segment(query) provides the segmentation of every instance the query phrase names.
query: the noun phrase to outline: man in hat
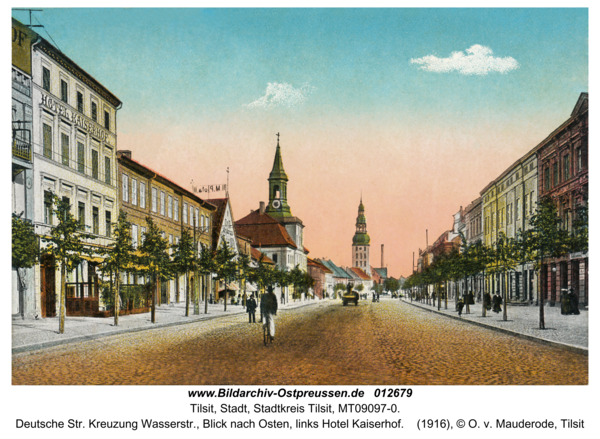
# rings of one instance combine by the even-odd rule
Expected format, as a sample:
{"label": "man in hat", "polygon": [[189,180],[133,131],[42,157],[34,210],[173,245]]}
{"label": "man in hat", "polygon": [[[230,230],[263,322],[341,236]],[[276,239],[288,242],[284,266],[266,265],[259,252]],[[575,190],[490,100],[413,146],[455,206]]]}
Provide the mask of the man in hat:
{"label": "man in hat", "polygon": [[578,298],[577,296],[574,292],[572,287],[569,287],[569,293],[568,293],[570,308],[570,314],[580,315],[579,307]]}
{"label": "man in hat", "polygon": [[273,287],[268,285],[267,289],[267,293],[263,295],[260,306],[261,308],[261,313],[263,317],[263,324],[269,325],[270,330],[271,340],[275,339],[274,338],[275,332],[275,326],[274,317],[277,313],[278,303],[277,299],[273,291]]}
{"label": "man in hat", "polygon": [[253,294],[251,294],[249,299],[247,300],[246,304],[247,312],[249,315],[249,323],[256,323],[255,316],[256,309],[257,307],[257,303],[255,299]]}

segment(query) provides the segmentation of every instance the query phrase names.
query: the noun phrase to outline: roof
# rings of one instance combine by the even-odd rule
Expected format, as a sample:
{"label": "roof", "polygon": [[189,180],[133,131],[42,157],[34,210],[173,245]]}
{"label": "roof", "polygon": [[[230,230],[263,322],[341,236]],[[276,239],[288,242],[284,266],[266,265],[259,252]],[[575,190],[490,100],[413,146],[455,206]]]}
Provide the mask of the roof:
{"label": "roof", "polygon": [[252,259],[257,261],[258,262],[262,257],[262,262],[266,264],[273,265],[275,265],[275,262],[265,254],[261,252],[257,249],[253,247],[251,249],[251,257]]}
{"label": "roof", "polygon": [[362,280],[372,280],[372,278],[360,268],[358,267],[350,267],[349,270],[350,270],[356,274],[356,276]]}
{"label": "roof", "polygon": [[131,167],[137,168],[137,172],[141,171],[152,174],[156,177],[163,183],[168,185],[184,194],[189,198],[200,203],[201,206],[210,210],[216,210],[216,206],[213,204],[208,202],[180,186],[168,178],[135,160],[123,154],[119,154],[119,150],[117,156],[118,161]]}
{"label": "roof", "polygon": [[325,260],[319,259],[319,261],[333,271],[334,277],[350,279],[352,277],[347,273],[341,268],[337,266],[330,260]]}
{"label": "roof", "polygon": [[329,274],[333,274],[333,271],[329,269],[329,268],[319,261],[308,258],[307,259],[307,265],[310,266],[316,267],[320,269],[324,272]]}
{"label": "roof", "polygon": [[235,222],[235,228],[243,235],[251,238],[253,247],[280,247],[285,246],[297,248],[293,240],[289,235],[285,228],[274,219],[267,214],[261,214],[259,210],[255,210],[245,217]]}
{"label": "roof", "polygon": [[275,158],[274,157],[274,162],[272,170],[269,176],[269,180],[274,179],[282,179],[288,182],[288,177],[284,170],[279,143],[278,141]]}
{"label": "roof", "polygon": [[376,272],[381,278],[385,279],[388,277],[387,268],[378,268],[370,267],[372,268],[372,272]]}
{"label": "roof", "polygon": [[[211,199],[211,203],[216,207],[216,211],[213,216],[213,237],[212,235],[213,243],[213,248],[216,248],[220,235],[225,214],[226,210],[229,200],[228,198],[221,198],[217,199]],[[233,214],[231,211],[232,218],[233,220]],[[251,237],[246,237],[247,239]],[[234,229],[235,232],[235,226]]]}

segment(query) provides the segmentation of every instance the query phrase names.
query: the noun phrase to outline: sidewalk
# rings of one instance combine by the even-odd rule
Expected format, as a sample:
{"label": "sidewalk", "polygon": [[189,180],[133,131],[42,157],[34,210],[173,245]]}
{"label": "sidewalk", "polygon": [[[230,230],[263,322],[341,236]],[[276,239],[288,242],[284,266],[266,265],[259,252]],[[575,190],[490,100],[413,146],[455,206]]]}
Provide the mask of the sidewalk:
{"label": "sidewalk", "polygon": [[466,315],[466,306],[463,310],[462,317],[459,317],[455,307],[454,299],[448,299],[448,310],[444,309],[444,301],[441,302],[441,310],[437,310],[437,302],[434,306],[408,299],[402,299],[405,303],[450,317],[505,333],[567,348],[588,355],[588,310],[580,310],[580,315],[561,315],[559,303],[552,307],[548,302],[544,308],[545,330],[539,330],[539,306],[532,305],[528,306],[511,305],[507,306],[507,321],[503,321],[503,312],[497,314],[491,311],[486,311],[486,317],[482,317],[482,303],[470,304],[470,313]]}
{"label": "sidewalk", "polygon": [[[204,314],[204,303],[200,303],[200,314],[195,316],[193,304],[190,305],[189,316],[185,318],[185,302],[176,304],[164,305],[156,307],[155,316],[156,323],[152,325],[150,313],[119,316],[119,325],[114,327],[114,317],[103,318],[89,317],[75,317],[67,316],[65,320],[65,334],[58,334],[59,321],[57,317],[34,320],[23,320],[19,317],[13,317],[12,324],[12,354],[16,353],[40,349],[57,345],[94,339],[119,334],[186,324],[223,317],[246,314],[246,309],[240,305],[232,305],[228,304],[226,313],[222,304],[208,305],[208,314]],[[315,300],[293,301],[284,305],[279,304],[279,310],[287,310],[325,302],[316,298]],[[257,308],[257,319],[261,311]]]}

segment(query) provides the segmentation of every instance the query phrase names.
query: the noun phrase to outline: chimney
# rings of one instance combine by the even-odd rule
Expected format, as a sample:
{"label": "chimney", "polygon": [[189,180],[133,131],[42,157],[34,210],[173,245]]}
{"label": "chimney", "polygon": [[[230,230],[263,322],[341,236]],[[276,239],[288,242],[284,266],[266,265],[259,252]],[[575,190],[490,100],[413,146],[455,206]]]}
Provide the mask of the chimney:
{"label": "chimney", "polygon": [[385,267],[384,262],[384,244],[382,244],[381,247],[381,268],[383,268]]}
{"label": "chimney", "polygon": [[265,202],[262,201],[258,204],[260,205],[259,209],[259,213],[261,214],[265,214]]}
{"label": "chimney", "polygon": [[119,157],[119,158],[123,156],[129,159],[131,159],[131,157],[132,155],[130,150],[118,150],[117,153],[117,157]]}

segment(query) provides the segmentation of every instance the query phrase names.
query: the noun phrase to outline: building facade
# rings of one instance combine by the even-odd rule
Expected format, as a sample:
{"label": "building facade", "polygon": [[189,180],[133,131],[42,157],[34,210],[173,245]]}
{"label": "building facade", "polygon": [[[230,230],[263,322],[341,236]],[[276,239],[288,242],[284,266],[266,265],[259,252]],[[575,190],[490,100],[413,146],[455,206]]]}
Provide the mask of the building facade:
{"label": "building facade", "polygon": [[[588,93],[581,93],[570,117],[537,146],[535,151],[539,165],[538,189],[540,197],[550,197],[555,203],[565,229],[572,231],[578,207],[588,205],[588,174]],[[552,304],[560,300],[561,290],[571,287],[579,299],[580,306],[587,306],[589,302],[588,273],[589,266],[588,253],[569,253],[560,258],[546,260],[541,266],[542,294]]]}
{"label": "building facade", "polygon": [[[480,193],[482,200],[482,213],[484,224],[484,242],[488,247],[493,247],[501,236],[505,236],[510,239],[516,239],[521,231],[529,230],[529,221],[535,210],[538,197],[538,161],[534,148],[514,163],[497,178],[486,186]],[[537,286],[536,274],[533,265],[529,263],[520,265],[506,273],[487,276],[486,280],[490,293],[506,291],[506,298],[509,303],[533,303]]]}
{"label": "building facade", "polygon": [[[12,213],[29,222],[34,221],[34,201],[32,140],[33,122],[31,47],[37,39],[37,34],[13,18],[12,23],[12,143]],[[19,315],[23,318],[33,318],[36,314],[36,306],[34,274],[34,268],[12,269],[12,315]]]}
{"label": "building facade", "polygon": [[[118,211],[116,170],[117,126],[117,112],[123,104],[117,97],[73,61],[43,38],[39,37],[32,46],[32,94],[33,116],[32,128],[33,162],[34,222],[36,233],[43,237],[49,235],[51,228],[58,222],[52,212],[54,195],[69,202],[71,206],[71,212],[79,221],[83,230],[95,237],[89,243],[100,251],[112,242],[110,224],[117,216]],[[67,275],[67,315],[90,315],[98,312],[100,301],[98,285],[97,258],[89,258]],[[58,267],[52,257],[42,257],[40,265],[36,268],[35,277],[36,292],[38,292],[36,307],[41,317],[53,317],[58,311],[59,276],[54,276]]]}
{"label": "building facade", "polygon": [[[216,210],[215,206],[198,197],[162,175],[133,159],[130,151],[119,151],[117,176],[119,185],[119,206],[127,215],[127,220],[131,223],[132,245],[137,250],[142,245],[147,228],[146,218],[150,217],[163,233],[163,238],[167,239],[170,245],[177,245],[184,229],[194,238],[199,254],[203,246],[212,248],[213,215]],[[179,275],[173,279],[160,282],[157,305],[175,303],[185,300],[186,288],[186,280],[184,275]],[[141,285],[149,289],[148,279],[128,273],[124,275],[124,285],[136,286]],[[197,287],[192,273],[190,279],[191,303],[197,290],[205,294],[207,279],[201,278]]]}

